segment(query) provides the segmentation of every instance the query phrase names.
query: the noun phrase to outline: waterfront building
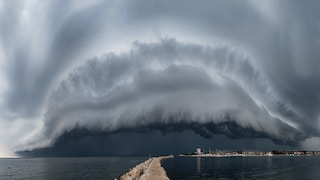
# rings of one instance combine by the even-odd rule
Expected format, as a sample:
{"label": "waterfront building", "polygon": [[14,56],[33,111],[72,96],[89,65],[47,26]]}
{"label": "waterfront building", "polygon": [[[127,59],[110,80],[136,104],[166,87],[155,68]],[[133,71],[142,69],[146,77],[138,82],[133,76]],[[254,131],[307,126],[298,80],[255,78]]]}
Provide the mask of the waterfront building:
{"label": "waterfront building", "polygon": [[196,148],[196,154],[198,155],[202,154],[201,149],[202,148]]}

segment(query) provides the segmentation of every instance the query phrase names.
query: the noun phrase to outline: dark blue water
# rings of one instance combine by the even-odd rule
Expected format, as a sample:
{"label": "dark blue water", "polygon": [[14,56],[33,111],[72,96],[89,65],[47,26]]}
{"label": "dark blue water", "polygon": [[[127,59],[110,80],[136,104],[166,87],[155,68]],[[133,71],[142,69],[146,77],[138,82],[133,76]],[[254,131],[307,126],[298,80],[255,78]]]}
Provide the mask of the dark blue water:
{"label": "dark blue water", "polygon": [[131,168],[147,159],[146,157],[97,157],[93,158],[29,158],[7,159],[0,159],[0,180],[13,179],[46,179],[50,180],[71,179],[92,179],[96,180],[103,179],[113,179],[117,177]]}
{"label": "dark blue water", "polygon": [[242,179],[263,179],[272,180],[276,179],[301,180],[320,180],[320,157],[284,157],[277,156],[279,157],[233,157],[211,158],[183,157],[176,157],[172,159],[167,159],[162,161],[163,168],[165,168],[170,179]]}

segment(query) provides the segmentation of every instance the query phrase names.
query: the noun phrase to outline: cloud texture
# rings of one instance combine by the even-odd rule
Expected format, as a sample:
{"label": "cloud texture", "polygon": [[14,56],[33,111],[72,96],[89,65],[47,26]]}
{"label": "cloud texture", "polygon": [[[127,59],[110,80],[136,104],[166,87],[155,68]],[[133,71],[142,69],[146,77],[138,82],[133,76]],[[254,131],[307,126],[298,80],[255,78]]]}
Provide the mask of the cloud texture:
{"label": "cloud texture", "polygon": [[[263,104],[257,104],[264,98],[256,98],[254,94],[269,94],[262,87],[267,87],[261,73],[253,67],[249,60],[242,55],[235,52],[226,47],[212,48],[214,47],[189,44],[184,44],[177,42],[173,39],[164,39],[159,42],[147,44],[135,42],[129,53],[124,53],[120,55],[108,54],[99,59],[92,59],[83,66],[76,69],[61,83],[50,99],[50,105],[45,120],[46,133],[51,137],[78,126],[98,129],[102,131],[110,132],[122,129],[160,124],[159,128],[170,129],[174,130],[176,126],[184,124],[186,129],[192,129],[205,137],[211,137],[216,133],[223,133],[232,137],[243,136],[248,137],[257,135],[266,136],[276,140],[291,141],[299,140],[304,137],[298,130],[283,122],[279,119],[270,115]],[[225,124],[220,129],[219,124]],[[231,128],[234,123],[237,128]],[[258,91],[260,93],[249,93]],[[193,127],[193,124],[200,124]]]}
{"label": "cloud texture", "polygon": [[[296,0],[287,0],[281,1],[272,0],[257,2],[253,0],[231,1],[227,0],[207,1],[144,1],[136,0],[128,2],[119,0],[81,2],[75,1],[50,1],[46,2],[31,0],[23,2],[16,1],[0,2],[0,120],[1,130],[11,126],[15,131],[5,130],[1,136],[7,135],[11,139],[15,139],[17,143],[11,147],[33,148],[44,144],[48,145],[54,143],[63,135],[77,128],[106,133],[143,129],[153,131],[171,132],[192,131],[206,138],[214,137],[219,133],[231,138],[268,138],[277,143],[290,144],[301,144],[303,148],[313,147],[319,136],[320,104],[320,55],[318,50],[320,45],[319,21],[320,3],[315,0],[303,2]],[[7,147],[7,143],[1,143],[0,147]]]}

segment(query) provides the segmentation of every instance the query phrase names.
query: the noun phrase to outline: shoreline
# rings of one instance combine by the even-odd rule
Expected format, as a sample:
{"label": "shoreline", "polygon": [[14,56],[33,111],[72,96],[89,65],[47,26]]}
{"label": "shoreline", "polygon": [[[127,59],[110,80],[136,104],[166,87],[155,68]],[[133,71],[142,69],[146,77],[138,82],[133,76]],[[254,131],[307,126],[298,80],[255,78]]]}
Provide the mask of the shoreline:
{"label": "shoreline", "polygon": [[206,151],[201,151],[201,148],[196,148],[196,152],[193,153],[181,154],[178,156],[191,157],[218,157],[216,158],[223,157],[262,157],[281,156],[320,156],[320,151],[316,151],[298,150],[282,150],[262,151],[210,151],[212,150]]}
{"label": "shoreline", "polygon": [[320,156],[320,151],[275,151],[269,152],[249,151],[238,152],[240,151],[227,151],[225,152],[213,152],[205,153],[201,152],[190,154],[181,154],[178,156],[187,157],[218,157],[216,158],[223,157],[262,157],[281,156],[297,156],[301,157],[312,156]]}
{"label": "shoreline", "polygon": [[168,156],[164,156],[154,157],[150,158],[143,162],[130,169],[129,170],[129,171],[123,174],[116,178],[114,179],[117,180],[139,180],[137,179],[144,180],[154,179],[161,180],[169,180],[169,179],[164,168],[161,165],[161,160],[175,157],[172,155]]}
{"label": "shoreline", "polygon": [[181,154],[178,156],[183,157],[210,157],[215,158],[232,157],[307,157],[316,156],[320,156],[320,155],[304,154],[197,154],[191,155]]}

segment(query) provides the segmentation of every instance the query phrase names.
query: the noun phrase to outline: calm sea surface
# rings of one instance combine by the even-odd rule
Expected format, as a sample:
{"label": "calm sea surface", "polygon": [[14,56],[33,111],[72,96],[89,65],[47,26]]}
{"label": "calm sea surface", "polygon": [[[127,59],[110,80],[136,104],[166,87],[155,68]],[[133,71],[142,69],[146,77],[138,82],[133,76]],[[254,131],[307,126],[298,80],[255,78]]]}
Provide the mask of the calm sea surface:
{"label": "calm sea surface", "polygon": [[280,179],[297,180],[320,180],[320,157],[233,157],[211,158],[183,157],[174,157],[176,158],[163,160],[162,164],[166,170],[170,179],[259,179],[276,180]]}
{"label": "calm sea surface", "polygon": [[[176,158],[163,160],[162,164],[166,170],[170,179],[269,179],[307,179],[316,180],[320,179],[320,157],[242,157],[206,158],[184,157],[174,157]],[[93,158],[31,158],[9,159],[0,159],[0,179],[46,179],[50,180],[67,179],[113,179],[125,172],[132,167],[147,159],[147,157],[95,157]]]}
{"label": "calm sea surface", "polygon": [[89,157],[91,158],[28,158],[6,159],[0,159],[0,180],[13,179],[46,179],[50,180],[71,179],[92,179],[96,180],[102,179],[111,180],[125,172],[130,168],[142,162],[148,158],[146,157],[93,157],[95,158]]}

